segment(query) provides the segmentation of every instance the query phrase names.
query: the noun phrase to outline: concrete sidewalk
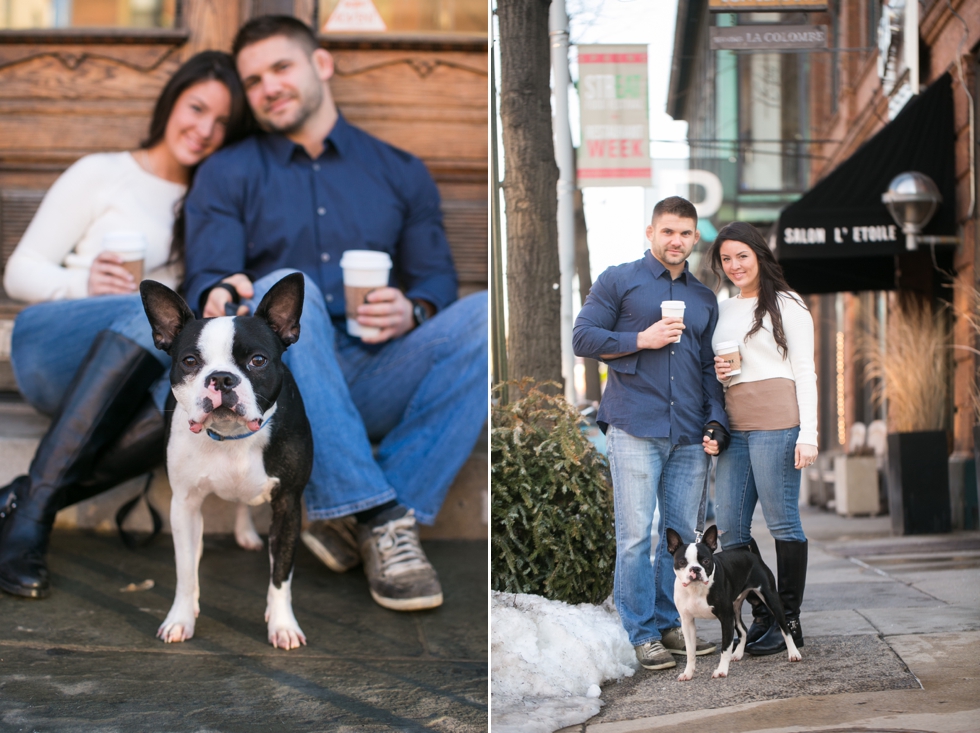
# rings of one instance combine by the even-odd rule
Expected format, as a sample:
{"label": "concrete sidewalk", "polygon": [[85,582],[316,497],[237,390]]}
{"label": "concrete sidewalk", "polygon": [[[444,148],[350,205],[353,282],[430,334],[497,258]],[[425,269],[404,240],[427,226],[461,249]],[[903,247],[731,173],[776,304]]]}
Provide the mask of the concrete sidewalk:
{"label": "concrete sidewalk", "polygon": [[[980,644],[980,532],[965,532],[933,536],[891,537],[888,517],[849,519],[808,507],[803,510],[803,525],[810,541],[808,581],[801,619],[806,639],[802,664],[790,664],[783,654],[734,662],[727,680],[710,679],[718,655],[700,657],[694,682],[676,682],[680,667],[662,672],[639,671],[634,678],[604,686],[601,697],[606,703],[599,715],[584,724],[563,729],[568,733],[621,733],[705,730],[745,733],[752,731],[980,731],[980,666],[977,649]],[[759,513],[753,523],[766,562],[775,570],[775,546]],[[717,621],[698,622],[700,636],[720,643],[720,627]]]}
{"label": "concrete sidewalk", "polygon": [[[300,548],[292,588],[295,613],[309,645],[293,651],[275,650],[267,641],[263,617],[269,569],[267,553],[240,550],[231,537],[206,535],[201,570],[201,611],[193,640],[166,645],[154,637],[174,598],[175,572],[171,538],[165,535],[146,548],[129,552],[114,535],[82,531],[55,531],[50,556],[54,592],[42,601],[0,596],[0,730],[85,732],[242,731],[486,731],[488,726],[487,543],[437,540],[424,545],[441,578],[446,599],[441,609],[403,614],[383,609],[371,600],[363,573],[359,569],[337,576]],[[124,587],[153,579],[153,589],[127,592]]]}

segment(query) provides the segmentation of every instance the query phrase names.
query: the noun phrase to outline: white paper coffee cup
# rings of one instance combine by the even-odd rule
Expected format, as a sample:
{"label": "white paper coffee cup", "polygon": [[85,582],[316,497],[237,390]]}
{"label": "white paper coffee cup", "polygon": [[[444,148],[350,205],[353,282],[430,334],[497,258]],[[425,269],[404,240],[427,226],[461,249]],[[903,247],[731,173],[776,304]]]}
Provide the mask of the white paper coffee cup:
{"label": "white paper coffee cup", "polygon": [[144,272],[144,264],[147,246],[147,241],[143,233],[136,231],[114,231],[104,234],[102,243],[104,251],[111,252],[119,256],[122,260],[122,265],[133,277],[138,284],[143,278]]}
{"label": "white paper coffee cup", "polygon": [[366,302],[367,295],[375,289],[387,287],[392,261],[388,253],[368,250],[346,250],[341,258],[340,265],[342,267],[345,297],[347,331],[350,335],[362,338],[375,336],[380,332],[379,328],[362,326],[357,320],[357,308]]}
{"label": "white paper coffee cup", "polygon": [[[662,317],[679,318],[683,319],[686,306],[685,301],[669,300],[661,302],[662,313]],[[675,341],[676,342],[680,342],[681,336],[679,335]]]}
{"label": "white paper coffee cup", "polygon": [[732,370],[729,372],[729,376],[734,376],[741,373],[740,365],[741,361],[738,341],[724,341],[718,343],[714,349],[716,355],[720,356],[724,359],[732,366]]}

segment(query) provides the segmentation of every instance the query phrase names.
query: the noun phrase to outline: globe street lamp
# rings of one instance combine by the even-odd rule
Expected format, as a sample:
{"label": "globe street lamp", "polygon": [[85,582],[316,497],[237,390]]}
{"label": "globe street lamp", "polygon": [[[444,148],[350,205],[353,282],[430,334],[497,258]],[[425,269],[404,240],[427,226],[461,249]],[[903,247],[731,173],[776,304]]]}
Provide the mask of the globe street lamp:
{"label": "globe street lamp", "polygon": [[906,250],[913,251],[918,249],[919,234],[931,219],[942,200],[942,196],[933,180],[925,174],[914,171],[900,173],[890,183],[887,191],[881,196],[890,214],[906,235]]}

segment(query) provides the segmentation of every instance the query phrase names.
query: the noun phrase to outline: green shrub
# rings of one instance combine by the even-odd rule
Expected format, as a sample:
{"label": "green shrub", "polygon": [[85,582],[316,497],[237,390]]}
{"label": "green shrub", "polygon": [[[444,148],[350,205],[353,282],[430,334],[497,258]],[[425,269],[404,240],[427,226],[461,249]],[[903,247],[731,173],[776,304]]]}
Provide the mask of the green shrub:
{"label": "green shrub", "polygon": [[615,560],[612,495],[607,462],[581,432],[582,417],[565,399],[532,387],[527,380],[510,388],[511,396],[520,390],[520,399],[503,406],[494,406],[492,413],[491,448],[491,583],[494,590],[516,593],[531,593],[570,603],[601,603],[612,590]]}

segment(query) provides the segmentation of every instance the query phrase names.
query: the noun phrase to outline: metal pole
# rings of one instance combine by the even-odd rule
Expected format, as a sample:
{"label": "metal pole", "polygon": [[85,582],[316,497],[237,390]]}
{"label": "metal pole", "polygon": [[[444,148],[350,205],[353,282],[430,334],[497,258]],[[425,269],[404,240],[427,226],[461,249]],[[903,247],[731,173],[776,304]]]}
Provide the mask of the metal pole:
{"label": "metal pole", "polygon": [[[490,296],[492,311],[491,330],[492,379],[494,385],[506,382],[508,378],[504,308],[505,301],[502,236],[500,218],[500,187],[498,167],[497,120],[495,71],[495,49],[491,45],[489,102],[490,120],[489,130],[490,140],[489,193],[490,197],[491,271]],[[501,390],[500,399],[502,404],[508,403],[508,390],[505,385]]]}
{"label": "metal pole", "polygon": [[565,7],[565,0],[551,0],[549,20],[553,79],[555,155],[559,169],[557,218],[560,276],[561,309],[560,314],[561,336],[562,373],[564,379],[566,399],[573,405],[577,403],[574,375],[575,358],[572,347],[572,307],[573,299],[572,284],[574,273],[574,199],[575,163],[569,122],[568,101],[568,89],[570,82],[568,66],[568,19]]}

